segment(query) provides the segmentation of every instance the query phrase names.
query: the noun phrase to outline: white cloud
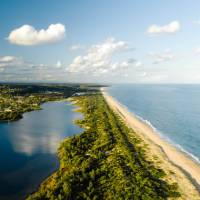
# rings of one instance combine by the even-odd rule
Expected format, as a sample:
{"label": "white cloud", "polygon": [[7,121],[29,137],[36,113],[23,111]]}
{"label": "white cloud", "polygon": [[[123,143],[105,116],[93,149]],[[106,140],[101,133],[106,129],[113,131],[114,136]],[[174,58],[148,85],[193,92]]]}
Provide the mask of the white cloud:
{"label": "white cloud", "polygon": [[11,32],[7,38],[10,42],[11,43],[19,45],[23,45],[27,46],[43,44],[48,43],[52,43],[61,40],[65,35],[65,27],[63,24],[57,23],[59,24],[52,24],[45,30],[46,29],[37,30],[33,27],[29,25],[24,25],[12,31]]}
{"label": "white cloud", "polygon": [[160,53],[155,53],[153,52],[149,53],[149,57],[150,55],[153,59],[153,64],[159,64],[161,63],[170,61],[175,59],[175,55],[170,51],[172,50],[166,49],[164,52]]}
{"label": "white cloud", "polygon": [[170,34],[178,32],[180,30],[181,26],[179,21],[173,21],[169,23],[169,24],[161,26],[155,24],[150,26],[147,31],[150,35],[157,35],[165,33],[169,33]]}
{"label": "white cloud", "polygon": [[74,45],[73,44],[70,48],[69,46],[69,51],[76,51],[81,49],[85,49],[84,48],[82,45],[78,44]]}
{"label": "white cloud", "polygon": [[142,66],[142,62],[140,61],[136,61],[135,66],[137,67],[141,67]]}
{"label": "white cloud", "polygon": [[35,63],[28,61],[21,57],[9,56],[0,56],[0,80],[3,81],[57,81],[66,81],[67,73],[61,62],[59,61],[55,64],[47,65],[45,64]]}
{"label": "white cloud", "polygon": [[198,47],[194,49],[194,53],[196,54],[200,54],[200,48]]}
{"label": "white cloud", "polygon": [[0,67],[4,68],[6,67],[16,65],[14,66],[22,65],[24,62],[22,58],[21,57],[9,56],[4,56],[0,57]]}
{"label": "white cloud", "polygon": [[61,68],[62,67],[62,63],[59,61],[57,61],[56,66],[56,68]]}
{"label": "white cloud", "polygon": [[7,63],[12,62],[16,60],[17,59],[19,59],[17,57],[13,56],[2,56],[4,57],[0,57],[0,63],[4,63],[2,62]]}
{"label": "white cloud", "polygon": [[135,62],[137,62],[133,59],[129,59],[124,61],[116,62],[112,62],[112,59],[115,54],[123,51],[127,51],[128,47],[127,43],[123,41],[119,41],[114,38],[109,38],[102,43],[96,45],[92,45],[87,51],[88,52],[84,55],[80,55],[76,57],[67,69],[68,72],[75,73],[86,73],[90,74],[91,73],[96,75],[97,74],[105,74],[111,71],[118,69],[124,69],[130,66]]}

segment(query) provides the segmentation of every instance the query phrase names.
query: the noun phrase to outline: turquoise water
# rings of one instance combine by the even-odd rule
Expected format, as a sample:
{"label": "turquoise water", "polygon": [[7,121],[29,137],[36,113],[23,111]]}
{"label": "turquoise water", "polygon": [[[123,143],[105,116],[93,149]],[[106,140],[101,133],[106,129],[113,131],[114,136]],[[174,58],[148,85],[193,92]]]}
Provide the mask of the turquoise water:
{"label": "turquoise water", "polygon": [[107,89],[109,93],[114,97],[121,103],[126,106],[129,110],[151,126],[156,129],[161,136],[169,141],[175,145],[183,151],[187,153],[199,162],[200,160],[200,85],[133,85],[115,85]]}
{"label": "turquoise water", "polygon": [[68,103],[64,102],[50,102],[42,105],[43,110],[30,112],[23,115],[23,118],[17,121],[8,123],[0,123],[0,196],[0,200],[14,200],[23,199],[24,196],[36,189],[42,180],[58,168],[59,164],[56,155],[56,150],[60,141],[64,138],[81,132],[81,128],[73,124],[73,120],[81,117],[81,113],[73,112],[74,107]]}

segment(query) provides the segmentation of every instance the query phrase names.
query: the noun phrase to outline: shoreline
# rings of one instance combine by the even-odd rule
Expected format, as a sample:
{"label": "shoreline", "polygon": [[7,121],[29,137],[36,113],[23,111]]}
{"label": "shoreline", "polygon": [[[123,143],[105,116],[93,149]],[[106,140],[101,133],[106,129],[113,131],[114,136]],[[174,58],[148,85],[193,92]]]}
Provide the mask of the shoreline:
{"label": "shoreline", "polygon": [[144,119],[138,115],[137,115],[133,112],[129,111],[128,107],[127,107],[121,103],[113,97],[107,93],[110,96],[122,107],[128,112],[131,114],[142,123],[146,124],[145,125],[150,127],[154,133],[158,135],[161,139],[168,143],[182,153],[190,159],[192,160],[199,165],[200,165],[200,160],[194,155],[186,150],[180,145],[174,142],[155,127],[152,125],[150,121]]}
{"label": "shoreline", "polygon": [[[183,199],[200,199],[200,166],[198,162],[193,158],[171,143],[165,139],[158,133],[149,125],[132,113],[124,106],[119,102],[111,96],[102,88],[101,90],[104,97],[109,106],[117,113],[118,113],[125,122],[144,142],[144,143],[148,145],[148,151],[147,156],[157,165],[164,169],[165,172],[167,172],[167,178],[170,182],[174,181],[178,183],[181,194],[183,194]],[[158,160],[153,157],[157,156]]]}

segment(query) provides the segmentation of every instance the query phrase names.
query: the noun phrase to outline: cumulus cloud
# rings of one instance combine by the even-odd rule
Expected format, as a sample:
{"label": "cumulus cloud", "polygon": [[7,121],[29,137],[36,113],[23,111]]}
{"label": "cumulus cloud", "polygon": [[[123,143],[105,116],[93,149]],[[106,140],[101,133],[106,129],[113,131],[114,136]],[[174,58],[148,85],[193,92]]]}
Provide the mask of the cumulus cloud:
{"label": "cumulus cloud", "polygon": [[128,46],[126,42],[117,40],[114,38],[109,38],[104,41],[104,42],[99,44],[93,45],[88,49],[85,55],[81,55],[77,56],[69,66],[67,69],[68,72],[75,73],[82,73],[105,74],[111,71],[118,69],[124,69],[136,62],[135,59],[130,59],[123,61],[117,62],[113,62],[112,59],[115,54],[118,53],[125,51],[126,52],[129,47]]}
{"label": "cumulus cloud", "polygon": [[171,50],[168,49],[163,52],[161,53],[155,53],[153,52],[149,53],[149,57],[150,55],[153,59],[153,64],[159,64],[164,62],[168,62],[169,61],[174,60],[175,56],[171,51]]}
{"label": "cumulus cloud", "polygon": [[180,30],[181,26],[179,21],[173,21],[169,23],[169,24],[161,26],[159,25],[154,24],[149,27],[147,31],[147,33],[149,33],[151,35],[157,35],[165,33],[172,34],[178,32]]}
{"label": "cumulus cloud", "polygon": [[61,40],[65,35],[65,27],[63,24],[57,23],[59,24],[52,24],[45,30],[46,29],[37,30],[33,27],[29,25],[24,25],[18,28],[13,30],[9,35],[7,39],[13,44],[29,46],[34,45],[38,45],[48,43],[52,43]]}

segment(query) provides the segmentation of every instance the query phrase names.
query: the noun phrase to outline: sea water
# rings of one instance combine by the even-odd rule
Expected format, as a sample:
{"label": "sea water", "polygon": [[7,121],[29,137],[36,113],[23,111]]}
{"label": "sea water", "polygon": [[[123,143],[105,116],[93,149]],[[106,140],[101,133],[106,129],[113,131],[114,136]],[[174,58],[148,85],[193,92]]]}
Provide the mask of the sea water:
{"label": "sea water", "polygon": [[144,121],[154,128],[157,132],[162,137],[175,145],[183,151],[190,155],[194,159],[198,162],[200,162],[200,85],[180,85],[174,84],[164,85],[144,85],[129,84],[125,85],[114,85],[108,88],[107,89],[108,93],[118,100],[121,103],[128,108],[128,110]]}

